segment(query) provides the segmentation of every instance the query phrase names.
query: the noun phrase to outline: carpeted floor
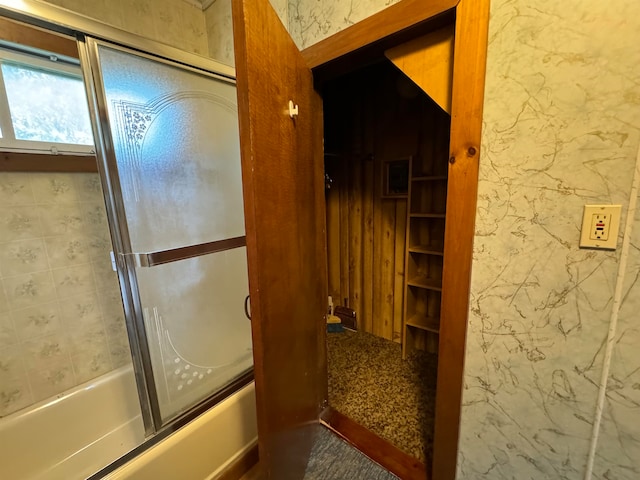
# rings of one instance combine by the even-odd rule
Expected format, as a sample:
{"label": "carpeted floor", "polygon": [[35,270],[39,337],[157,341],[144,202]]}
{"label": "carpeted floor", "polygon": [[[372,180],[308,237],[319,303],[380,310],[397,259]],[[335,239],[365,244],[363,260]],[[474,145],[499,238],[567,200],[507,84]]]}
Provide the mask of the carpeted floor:
{"label": "carpeted floor", "polygon": [[338,411],[385,439],[400,449],[429,465],[431,460],[437,364],[437,355],[417,351],[404,362],[401,357],[401,345],[363,332],[346,331],[342,333],[328,333],[328,364],[329,404]]}

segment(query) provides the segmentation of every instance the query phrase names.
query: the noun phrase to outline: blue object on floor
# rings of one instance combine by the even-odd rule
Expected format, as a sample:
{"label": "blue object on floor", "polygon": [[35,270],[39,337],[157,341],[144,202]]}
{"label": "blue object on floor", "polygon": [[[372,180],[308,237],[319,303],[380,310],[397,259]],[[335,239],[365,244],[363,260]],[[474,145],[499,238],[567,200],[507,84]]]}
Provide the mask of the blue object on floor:
{"label": "blue object on floor", "polygon": [[342,324],[340,323],[327,323],[327,332],[332,333],[340,333],[344,332],[344,328]]}

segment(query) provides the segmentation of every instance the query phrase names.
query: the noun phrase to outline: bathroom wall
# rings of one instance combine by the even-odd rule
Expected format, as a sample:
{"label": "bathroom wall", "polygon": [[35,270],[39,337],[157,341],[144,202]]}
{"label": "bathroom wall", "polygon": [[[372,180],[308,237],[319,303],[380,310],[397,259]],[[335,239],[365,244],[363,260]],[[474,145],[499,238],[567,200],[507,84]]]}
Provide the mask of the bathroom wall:
{"label": "bathroom wall", "polygon": [[[613,312],[612,306],[620,259],[620,248],[615,252],[581,250],[577,247],[583,204],[614,203],[623,204],[623,225],[629,201],[637,149],[640,142],[639,27],[640,4],[632,0],[616,0],[605,5],[591,0],[570,5],[547,0],[532,5],[521,0],[494,0],[492,4],[483,138],[458,478],[583,478],[588,466],[588,453],[593,441],[597,445],[593,478],[637,478],[640,473],[639,355],[634,348],[640,335],[632,320],[639,303],[637,296],[638,245],[640,224],[636,218],[629,262],[623,276],[623,302],[615,336],[612,362],[603,357]],[[319,3],[311,0],[289,1],[289,31],[302,49],[391,4],[387,1]],[[600,438],[592,433],[603,365],[610,369]]]}
{"label": "bathroom wall", "polygon": [[399,1],[400,0],[357,0],[320,2],[315,0],[289,0],[289,31],[299,48],[303,49],[318,42],[359,21]]}
{"label": "bathroom wall", "polygon": [[87,381],[129,362],[130,356],[117,278],[111,267],[109,253],[111,245],[100,183],[97,173],[20,173],[0,172],[0,416],[6,415]]}
{"label": "bathroom wall", "polygon": [[[636,47],[640,39],[640,4],[632,0],[616,0],[605,4],[591,0],[568,6],[554,1],[526,2],[518,0],[493,0],[492,5],[479,192],[461,434],[459,478],[584,478],[591,443],[597,439],[592,433],[602,369],[605,364],[604,347],[612,317],[613,298],[621,256],[622,231],[617,252],[577,249],[583,204],[623,204],[623,227],[640,138],[640,53]],[[625,419],[612,437],[599,440],[596,478],[638,478],[640,463],[636,454],[633,473],[617,466],[637,441],[629,442],[628,429],[640,422],[640,412],[634,408],[633,371],[640,362],[640,354],[630,352],[627,342],[633,338],[628,314],[640,300],[627,295],[618,330],[619,339],[605,403],[607,415],[617,419],[624,410]],[[637,259],[626,272],[625,294],[636,275]],[[611,435],[617,427],[606,417],[602,432]]]}
{"label": "bathroom wall", "polygon": [[119,28],[181,49],[190,52],[208,56],[208,43],[204,15],[197,2],[185,0],[47,0],[48,3],[65,8]]}
{"label": "bathroom wall", "polygon": [[[205,11],[206,27],[208,39],[209,51],[211,58],[230,66],[234,66],[233,36],[233,32],[231,10],[231,0],[215,0]],[[270,0],[271,4],[279,16],[282,22],[286,27],[289,23],[289,5],[288,0]]]}

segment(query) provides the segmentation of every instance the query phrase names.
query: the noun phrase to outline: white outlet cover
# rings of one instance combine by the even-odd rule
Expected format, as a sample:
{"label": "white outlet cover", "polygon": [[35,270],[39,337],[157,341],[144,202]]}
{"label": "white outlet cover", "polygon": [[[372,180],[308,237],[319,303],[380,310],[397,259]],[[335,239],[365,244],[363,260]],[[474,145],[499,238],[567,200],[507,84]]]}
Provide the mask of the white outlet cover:
{"label": "white outlet cover", "polygon": [[[585,205],[584,208],[583,218],[580,241],[580,248],[586,248],[615,250],[617,246],[618,235],[621,212],[621,205]],[[609,222],[607,240],[597,239],[592,238],[591,232],[594,215],[602,215],[606,215],[607,221]]]}

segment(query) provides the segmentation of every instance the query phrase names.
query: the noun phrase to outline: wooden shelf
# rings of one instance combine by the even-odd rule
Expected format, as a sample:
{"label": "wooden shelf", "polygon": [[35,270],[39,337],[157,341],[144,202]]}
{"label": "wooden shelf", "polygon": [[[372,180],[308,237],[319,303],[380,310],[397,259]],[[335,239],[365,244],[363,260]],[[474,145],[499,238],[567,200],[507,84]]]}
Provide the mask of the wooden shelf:
{"label": "wooden shelf", "polygon": [[413,277],[407,280],[407,284],[411,286],[425,289],[429,290],[442,291],[442,281],[440,278],[436,279],[421,277]]}
{"label": "wooden shelf", "polygon": [[442,218],[442,219],[446,218],[446,214],[442,213],[410,213],[410,217],[413,218]]}
{"label": "wooden shelf", "polygon": [[439,332],[439,318],[429,317],[417,314],[412,316],[407,320],[406,325],[412,327],[427,331],[438,334]]}
{"label": "wooden shelf", "polygon": [[417,182],[439,181],[447,180],[448,176],[416,176],[411,178],[412,181]]}
{"label": "wooden shelf", "polygon": [[439,248],[428,245],[412,245],[414,246],[409,246],[408,251],[414,253],[419,253],[423,254],[443,256],[443,252],[442,248]]}
{"label": "wooden shelf", "polygon": [[435,158],[426,158],[414,169],[413,163],[409,172],[417,171],[418,175],[410,177],[407,219],[407,231],[405,265],[405,293],[402,354],[404,360],[412,352],[418,349],[437,354],[439,344],[440,312],[442,285],[442,274],[444,262],[444,233],[447,186],[447,175],[430,175],[426,172],[432,172]]}

